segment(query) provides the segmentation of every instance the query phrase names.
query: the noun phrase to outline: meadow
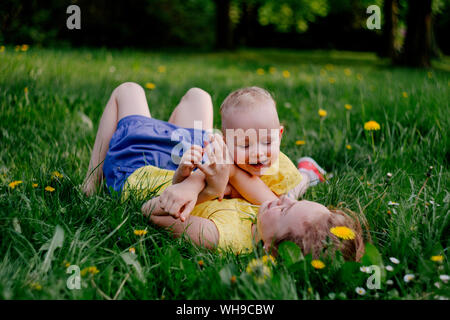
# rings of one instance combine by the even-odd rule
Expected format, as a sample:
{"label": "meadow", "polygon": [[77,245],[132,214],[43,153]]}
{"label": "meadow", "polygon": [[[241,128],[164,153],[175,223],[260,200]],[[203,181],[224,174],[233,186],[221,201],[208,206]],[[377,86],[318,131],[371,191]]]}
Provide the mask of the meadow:
{"label": "meadow", "polygon": [[[228,53],[161,52],[97,49],[49,49],[6,46],[0,52],[0,299],[446,299],[450,298],[449,277],[449,183],[450,57],[435,62],[432,70],[421,70],[393,67],[371,53],[322,51],[244,50]],[[166,120],[184,93],[191,87],[199,87],[211,93],[215,111],[214,126],[220,128],[219,106],[228,93],[240,87],[258,85],[270,91],[277,102],[279,116],[285,128],[281,149],[295,162],[300,156],[311,156],[330,173],[328,182],[309,189],[303,198],[331,206],[343,205],[365,216],[371,241],[361,262],[345,262],[339,254],[318,264],[289,242],[284,245],[274,263],[266,258],[259,244],[251,254],[236,255],[215,253],[197,247],[147,223],[140,213],[141,202],[131,199],[123,204],[111,197],[105,188],[95,197],[85,198],[79,187],[85,176],[100,116],[113,89],[124,81],[137,82],[145,88],[152,117]],[[380,266],[380,289],[371,289],[366,286],[368,265]],[[81,273],[80,289],[70,289],[66,282],[79,267]],[[379,130],[364,130],[365,123],[372,120],[379,124]]]}

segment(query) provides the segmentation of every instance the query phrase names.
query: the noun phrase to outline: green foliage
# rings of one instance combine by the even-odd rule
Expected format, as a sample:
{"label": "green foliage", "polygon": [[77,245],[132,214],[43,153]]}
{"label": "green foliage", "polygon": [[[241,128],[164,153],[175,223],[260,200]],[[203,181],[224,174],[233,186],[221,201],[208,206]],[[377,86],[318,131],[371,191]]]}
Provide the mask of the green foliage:
{"label": "green foliage", "polygon": [[328,12],[328,0],[286,0],[280,1],[274,0],[272,1],[265,1],[259,10],[259,22],[263,25],[273,24],[279,32],[285,32],[293,30],[300,32],[304,32],[307,30],[309,22],[314,22],[317,16],[325,17]]}

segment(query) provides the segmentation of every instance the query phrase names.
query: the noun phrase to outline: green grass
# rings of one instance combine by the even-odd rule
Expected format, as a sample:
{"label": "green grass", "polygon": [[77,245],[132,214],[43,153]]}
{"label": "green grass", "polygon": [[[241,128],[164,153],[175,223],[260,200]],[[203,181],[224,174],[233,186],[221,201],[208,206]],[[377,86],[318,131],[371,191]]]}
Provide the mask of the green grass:
{"label": "green grass", "polygon": [[[120,299],[431,299],[450,296],[449,285],[438,279],[441,274],[449,274],[449,138],[450,58],[436,63],[433,71],[396,68],[368,53],[249,50],[232,53],[194,53],[119,51],[83,49],[69,51],[31,48],[26,52],[14,52],[12,46],[0,54],[0,299],[103,299],[103,294]],[[307,257],[293,264],[280,258],[270,277],[261,285],[245,272],[248,261],[263,254],[260,246],[250,255],[220,255],[194,246],[146,223],[140,213],[140,202],[131,200],[123,204],[111,199],[105,191],[98,196],[86,199],[78,189],[85,175],[100,116],[112,90],[124,81],[134,81],[144,86],[148,81],[156,84],[155,91],[146,90],[152,117],[166,120],[184,93],[191,87],[201,87],[212,95],[215,111],[215,126],[220,127],[219,106],[229,92],[243,86],[258,85],[271,91],[277,101],[280,119],[286,127],[281,149],[294,161],[301,156],[310,156],[335,176],[328,183],[309,189],[304,198],[328,205],[342,204],[355,211],[363,211],[370,227],[373,243],[380,253],[384,265],[393,265],[395,271],[386,273],[379,290],[369,290],[364,283],[369,275],[360,272],[358,264],[344,264],[338,256],[319,271],[312,268]],[[81,267],[97,266],[99,273],[82,277],[81,290],[67,289],[66,262]],[[58,224],[64,232],[63,245],[48,256],[49,270],[44,263],[48,250],[43,246],[51,241]],[[374,136],[375,153],[363,126],[367,120],[376,120],[382,127]],[[131,246],[136,250],[135,266],[126,264],[120,254],[127,253]],[[319,107],[328,111],[320,134]],[[141,237],[134,235],[135,229],[147,229],[148,233]],[[443,255],[442,263],[430,261],[431,255]],[[363,297],[355,293],[356,286],[367,290]],[[416,276],[407,284],[402,278],[409,273]],[[348,125],[345,104],[352,104]],[[65,175],[60,179],[51,179],[55,170]],[[16,180],[24,181],[13,189],[7,185]],[[83,114],[92,120],[93,128],[81,118]],[[400,264],[391,264],[389,257],[399,258]],[[389,171],[393,176],[388,185],[384,182]],[[158,74],[157,68],[164,65],[168,70]],[[265,75],[256,74],[257,68],[265,68]],[[44,191],[45,186],[54,186],[55,192]],[[282,70],[290,71],[289,79],[282,76]],[[376,251],[366,262],[377,260]],[[433,166],[429,180],[426,176],[429,166]],[[305,140],[306,145],[296,145],[296,140]],[[277,68],[274,74],[269,73],[270,66]],[[398,206],[387,205],[389,201],[398,202]]]}

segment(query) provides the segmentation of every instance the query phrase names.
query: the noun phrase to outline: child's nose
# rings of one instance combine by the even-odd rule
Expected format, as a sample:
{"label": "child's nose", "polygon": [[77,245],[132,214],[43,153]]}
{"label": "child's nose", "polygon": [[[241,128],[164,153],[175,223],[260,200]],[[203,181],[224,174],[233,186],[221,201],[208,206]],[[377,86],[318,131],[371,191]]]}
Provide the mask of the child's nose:
{"label": "child's nose", "polygon": [[264,158],[265,158],[265,154],[263,149],[256,146],[252,148],[251,147],[250,154],[250,158],[253,160],[259,161]]}

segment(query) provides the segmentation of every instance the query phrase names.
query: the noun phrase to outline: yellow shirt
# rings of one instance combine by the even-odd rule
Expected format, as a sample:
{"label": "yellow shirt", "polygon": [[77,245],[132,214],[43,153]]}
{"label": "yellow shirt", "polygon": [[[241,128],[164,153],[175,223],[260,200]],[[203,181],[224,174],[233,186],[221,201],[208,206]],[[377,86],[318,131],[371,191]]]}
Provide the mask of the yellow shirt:
{"label": "yellow shirt", "polygon": [[[219,232],[219,242],[218,249],[225,250],[231,249],[235,253],[247,252],[251,250],[253,246],[251,231],[252,221],[256,219],[257,212],[259,207],[253,205],[242,199],[224,199],[221,201],[215,200],[209,201],[196,205],[191,214],[192,215],[209,219],[214,222]],[[162,169],[152,166],[145,166],[138,169],[129,176],[126,181],[122,193],[122,199],[124,200],[128,197],[130,193],[134,193],[138,198],[143,199],[153,196],[159,195],[171,183],[174,171]],[[275,194],[280,195],[284,194],[298,185],[301,181],[302,177],[296,167],[292,162],[284,153],[280,152],[279,158],[260,178]]]}

